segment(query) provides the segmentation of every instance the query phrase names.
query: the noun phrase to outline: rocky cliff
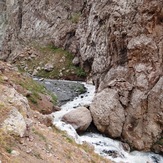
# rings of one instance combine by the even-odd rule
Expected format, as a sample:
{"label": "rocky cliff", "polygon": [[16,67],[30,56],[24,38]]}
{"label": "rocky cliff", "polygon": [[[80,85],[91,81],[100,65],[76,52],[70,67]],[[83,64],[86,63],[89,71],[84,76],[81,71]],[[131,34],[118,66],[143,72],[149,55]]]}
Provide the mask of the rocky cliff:
{"label": "rocky cliff", "polygon": [[[95,124],[100,131],[107,134],[112,137],[122,139],[133,147],[140,150],[148,150],[156,143],[162,139],[163,125],[163,0],[121,0],[117,1],[113,0],[104,0],[100,1],[96,0],[57,0],[53,1],[49,0],[13,0],[11,1],[2,1],[6,6],[6,15],[8,24],[5,35],[2,48],[1,58],[7,60],[12,60],[21,54],[21,51],[27,46],[32,46],[36,44],[43,45],[52,45],[56,47],[61,47],[68,50],[74,54],[80,61],[81,66],[85,67],[90,73],[89,77],[96,84],[97,94],[90,108],[93,118]],[[157,151],[163,151],[162,143],[159,143],[159,147],[157,147]]]}
{"label": "rocky cliff", "polygon": [[0,51],[1,49],[2,44],[4,37],[4,35],[6,27],[6,5],[4,1],[2,0],[0,2]]}
{"label": "rocky cliff", "polygon": [[101,3],[94,1],[89,9],[88,19],[86,19],[80,23],[77,32],[80,42],[80,53],[83,61],[88,62],[92,61],[91,71],[95,83],[97,87],[97,94],[91,107],[91,110],[95,124],[99,130],[115,138],[120,137],[127,141],[132,146],[140,150],[149,150],[153,144],[161,138],[161,134],[163,130],[163,108],[162,104],[163,100],[163,50],[163,11],[162,9],[163,1],[104,1]]}

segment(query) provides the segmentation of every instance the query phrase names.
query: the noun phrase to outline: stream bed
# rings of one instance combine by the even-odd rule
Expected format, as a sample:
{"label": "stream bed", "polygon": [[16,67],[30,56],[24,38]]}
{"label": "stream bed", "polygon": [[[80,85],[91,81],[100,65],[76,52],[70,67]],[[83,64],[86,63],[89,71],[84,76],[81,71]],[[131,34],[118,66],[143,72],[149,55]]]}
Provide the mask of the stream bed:
{"label": "stream bed", "polygon": [[[61,130],[66,131],[68,135],[74,139],[75,139],[76,143],[83,144],[81,143],[86,142],[94,146],[95,152],[117,163],[123,162],[124,163],[163,163],[163,157],[157,154],[150,152],[140,152],[136,151],[128,152],[130,151],[125,151],[123,147],[122,142],[111,139],[99,133],[93,132],[86,132],[82,135],[78,135],[74,128],[70,125],[63,122],[61,119],[64,115],[70,111],[71,111],[79,106],[88,105],[90,105],[93,99],[95,92],[95,86],[91,85],[92,84],[87,84],[83,82],[79,84],[83,84],[87,90],[86,93],[80,95],[76,97],[72,100],[68,102],[61,106],[61,110],[56,112],[52,114],[54,118],[53,124],[58,128]],[[49,88],[47,85],[53,84],[47,79],[42,83],[48,88]],[[75,82],[73,83],[79,83],[79,82]],[[67,82],[69,81],[64,81]]]}

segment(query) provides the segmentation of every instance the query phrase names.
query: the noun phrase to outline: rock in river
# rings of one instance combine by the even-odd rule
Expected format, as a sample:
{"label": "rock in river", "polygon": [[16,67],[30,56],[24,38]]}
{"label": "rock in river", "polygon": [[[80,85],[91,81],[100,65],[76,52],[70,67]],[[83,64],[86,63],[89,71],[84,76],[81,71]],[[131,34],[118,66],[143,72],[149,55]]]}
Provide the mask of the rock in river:
{"label": "rock in river", "polygon": [[62,120],[67,123],[72,125],[77,131],[82,132],[80,131],[84,131],[88,128],[92,121],[92,118],[89,110],[85,107],[79,107],[76,109],[71,111],[63,116]]}

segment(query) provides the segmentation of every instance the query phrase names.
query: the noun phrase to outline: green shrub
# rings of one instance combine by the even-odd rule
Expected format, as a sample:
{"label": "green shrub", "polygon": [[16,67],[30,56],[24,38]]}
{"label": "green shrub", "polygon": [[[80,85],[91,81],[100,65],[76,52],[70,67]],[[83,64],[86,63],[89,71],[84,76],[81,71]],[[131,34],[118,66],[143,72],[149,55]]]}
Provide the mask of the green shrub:
{"label": "green shrub", "polygon": [[81,13],[73,13],[71,17],[70,16],[70,21],[73,23],[77,24],[79,22],[81,15]]}
{"label": "green shrub", "polygon": [[77,70],[75,71],[77,76],[80,77],[86,77],[87,75],[85,71],[83,71],[85,70],[79,67],[75,69]]}

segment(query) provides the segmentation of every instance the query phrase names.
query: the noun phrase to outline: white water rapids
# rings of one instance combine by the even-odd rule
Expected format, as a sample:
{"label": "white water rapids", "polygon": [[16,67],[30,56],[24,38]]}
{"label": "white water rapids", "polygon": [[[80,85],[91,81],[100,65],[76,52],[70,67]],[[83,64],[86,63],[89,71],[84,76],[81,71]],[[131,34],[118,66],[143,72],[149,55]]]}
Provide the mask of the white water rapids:
{"label": "white water rapids", "polygon": [[95,92],[95,88],[94,86],[89,84],[83,83],[87,89],[87,92],[77,97],[72,101],[67,102],[66,104],[61,106],[62,110],[54,113],[53,112],[54,121],[54,125],[61,130],[66,131],[68,135],[69,135],[74,138],[76,142],[81,144],[85,141],[93,145],[95,149],[95,152],[118,163],[120,162],[129,163],[163,163],[163,158],[159,155],[152,153],[148,153],[135,151],[130,153],[124,150],[121,142],[116,141],[97,133],[88,133],[88,132],[81,136],[78,135],[75,130],[72,126],[61,121],[61,119],[65,114],[79,106],[90,104],[94,96]]}

